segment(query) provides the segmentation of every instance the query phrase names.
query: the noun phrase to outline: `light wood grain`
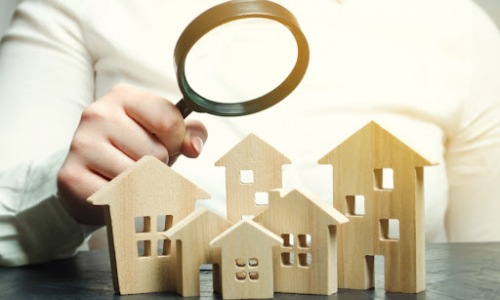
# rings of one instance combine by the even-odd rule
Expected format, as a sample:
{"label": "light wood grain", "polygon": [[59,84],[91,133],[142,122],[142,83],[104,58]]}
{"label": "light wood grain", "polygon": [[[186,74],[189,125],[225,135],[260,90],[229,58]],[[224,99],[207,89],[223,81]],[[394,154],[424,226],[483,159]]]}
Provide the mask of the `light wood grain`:
{"label": "light wood grain", "polygon": [[[225,155],[214,164],[217,166],[226,166],[226,191],[227,217],[230,222],[235,223],[241,220],[242,216],[249,215],[255,216],[266,209],[267,205],[257,205],[255,199],[255,194],[259,192],[267,192],[273,189],[282,187],[282,168],[283,164],[289,164],[290,160],[254,134],[250,134],[235,146]],[[242,183],[240,179],[240,172],[243,170],[249,170],[253,171],[254,183]]]}
{"label": "light wood grain", "polygon": [[267,229],[252,221],[246,220],[242,220],[237,223],[217,237],[211,242],[211,246],[221,250],[222,294],[223,299],[258,299],[273,298],[273,252],[272,248],[281,244],[281,238]]}
{"label": "light wood grain", "polygon": [[[110,250],[114,287],[116,292],[122,294],[131,294],[170,291],[176,291],[176,254],[175,243],[167,245],[168,253],[157,253],[157,245],[163,246],[166,239],[164,234],[168,226],[175,224],[189,214],[194,211],[196,199],[209,199],[210,195],[200,189],[162,162],[153,157],[145,156],[94,194],[87,200],[96,205],[106,205],[106,221]],[[142,218],[146,224],[141,232],[136,232],[135,223],[136,217]],[[168,216],[169,224],[157,224],[157,219],[162,216]],[[138,242],[146,247],[145,256],[139,256]]]}
{"label": "light wood grain", "polygon": [[313,294],[329,295],[337,292],[337,256],[336,237],[337,227],[347,222],[347,218],[332,207],[326,204],[325,200],[306,190],[302,189],[292,191],[282,196],[278,190],[270,191],[269,208],[254,218],[254,221],[259,223],[284,239],[280,247],[274,248],[274,257],[275,291],[286,293]]}
{"label": "light wood grain", "polygon": [[230,227],[231,223],[210,211],[205,208],[200,208],[182,220],[166,232],[165,236],[171,240],[177,240],[177,292],[184,297],[200,296],[199,266],[203,264],[213,264],[213,283],[214,291],[221,293],[221,275],[218,271],[220,266],[220,249],[210,247],[210,241]]}
{"label": "light wood grain", "polygon": [[[385,259],[385,291],[415,293],[425,290],[425,238],[423,184],[423,167],[433,165],[375,122],[372,121],[318,161],[322,164],[329,164],[333,166],[333,178],[334,206],[341,212],[347,214],[350,222],[338,230],[339,288],[366,289],[373,287],[373,255],[382,255]],[[365,199],[365,215],[352,215],[346,198],[361,194]],[[388,239],[384,234],[388,220],[398,220],[400,232],[398,239]],[[380,186],[381,172],[384,168],[392,169],[394,173],[393,179],[394,187],[389,189]]]}

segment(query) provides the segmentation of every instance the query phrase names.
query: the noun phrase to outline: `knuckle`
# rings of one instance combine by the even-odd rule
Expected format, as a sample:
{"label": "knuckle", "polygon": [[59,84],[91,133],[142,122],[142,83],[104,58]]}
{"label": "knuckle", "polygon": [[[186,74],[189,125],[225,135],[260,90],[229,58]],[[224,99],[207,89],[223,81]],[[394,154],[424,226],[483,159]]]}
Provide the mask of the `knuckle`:
{"label": "knuckle", "polygon": [[157,133],[162,134],[168,133],[171,134],[175,134],[183,131],[184,125],[184,121],[180,118],[174,117],[170,117],[172,118],[166,118],[158,121],[156,125]]}
{"label": "knuckle", "polygon": [[109,94],[116,94],[121,95],[129,93],[133,90],[133,87],[127,84],[123,83],[117,83],[111,87],[108,93]]}
{"label": "knuckle", "polygon": [[93,122],[107,119],[109,116],[106,112],[106,110],[101,107],[98,103],[94,103],[89,106],[82,112],[81,121],[84,122],[89,122],[89,121]]}
{"label": "knuckle", "polygon": [[78,132],[77,132],[73,138],[73,139],[70,146],[70,151],[73,152],[79,152],[83,150],[88,149],[89,146],[92,145],[88,138],[85,138],[84,135]]}
{"label": "knuckle", "polygon": [[61,169],[58,174],[57,181],[58,188],[61,189],[65,190],[69,188],[70,187],[78,186],[80,182],[81,178],[81,176],[74,170],[76,169],[65,164]]}
{"label": "knuckle", "polygon": [[169,157],[169,153],[167,149],[164,147],[155,147],[155,148],[151,150],[152,155],[162,161],[168,161]]}

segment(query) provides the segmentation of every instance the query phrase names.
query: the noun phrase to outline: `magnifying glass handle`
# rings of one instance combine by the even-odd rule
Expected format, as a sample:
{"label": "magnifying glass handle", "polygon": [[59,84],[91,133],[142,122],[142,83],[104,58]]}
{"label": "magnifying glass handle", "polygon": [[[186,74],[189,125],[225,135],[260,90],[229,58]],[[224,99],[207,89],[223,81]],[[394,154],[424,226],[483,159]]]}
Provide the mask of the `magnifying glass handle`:
{"label": "magnifying glass handle", "polygon": [[184,119],[193,111],[187,104],[187,101],[183,100],[185,99],[182,99],[178,102],[177,102],[176,106],[179,110],[181,114]]}

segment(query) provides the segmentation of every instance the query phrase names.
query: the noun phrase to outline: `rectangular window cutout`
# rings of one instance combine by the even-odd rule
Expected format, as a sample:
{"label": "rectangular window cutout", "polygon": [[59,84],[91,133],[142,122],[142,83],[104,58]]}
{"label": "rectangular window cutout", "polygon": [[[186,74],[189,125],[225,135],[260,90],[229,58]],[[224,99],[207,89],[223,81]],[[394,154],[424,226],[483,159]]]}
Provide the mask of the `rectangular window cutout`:
{"label": "rectangular window cutout", "polygon": [[311,246],[311,241],[312,239],[310,234],[300,234],[298,235],[299,247],[302,248],[310,248]]}
{"label": "rectangular window cutout", "polygon": [[237,281],[245,281],[247,277],[247,273],[244,271],[239,271],[241,272],[237,272],[235,277]]}
{"label": "rectangular window cutout", "polygon": [[281,255],[281,260],[282,266],[293,266],[294,264],[294,253],[292,252],[282,252]]}
{"label": "rectangular window cutout", "polygon": [[362,195],[347,195],[346,198],[346,215],[349,216],[364,216],[365,214],[365,197]]}
{"label": "rectangular window cutout", "polygon": [[171,215],[167,215],[165,216],[158,216],[157,219],[157,232],[164,232],[171,228],[173,224],[173,216]]}
{"label": "rectangular window cutout", "polygon": [[139,257],[150,257],[151,255],[151,241],[147,240],[142,240],[137,242],[137,246],[138,254]]}
{"label": "rectangular window cutout", "polygon": [[248,266],[251,268],[257,268],[259,264],[258,259],[256,258],[250,258],[248,261]]}
{"label": "rectangular window cutout", "polygon": [[249,277],[249,279],[255,281],[259,279],[259,273],[254,271],[252,271],[248,273]]}
{"label": "rectangular window cutout", "polygon": [[298,255],[299,261],[298,259],[299,265],[299,266],[304,267],[309,267],[311,266],[312,258],[311,253],[299,253]]}
{"label": "rectangular window cutout", "polygon": [[135,217],[135,225],[136,233],[140,233],[151,232],[151,218],[148,216],[138,216],[140,217]]}
{"label": "rectangular window cutout", "polygon": [[285,233],[281,235],[281,236],[283,240],[283,247],[293,247],[294,245],[294,238],[293,234]]}
{"label": "rectangular window cutout", "polygon": [[252,170],[240,170],[240,182],[243,184],[253,184],[254,182],[254,171]]}
{"label": "rectangular window cutout", "polygon": [[399,224],[399,220],[397,219],[381,219],[379,223],[380,223],[380,239],[383,240],[399,240],[400,232]]}
{"label": "rectangular window cutout", "polygon": [[256,192],[255,195],[255,204],[258,206],[264,206],[269,204],[269,197],[267,192]]}
{"label": "rectangular window cutout", "polygon": [[381,168],[379,169],[375,169],[374,172],[374,188],[384,190],[393,190],[394,188],[394,170],[391,168]]}
{"label": "rectangular window cutout", "polygon": [[166,239],[162,239],[157,241],[157,251],[158,256],[169,256],[171,253],[171,240]]}
{"label": "rectangular window cutout", "polygon": [[242,268],[246,267],[246,260],[243,258],[239,258],[235,259],[235,266],[238,268]]}

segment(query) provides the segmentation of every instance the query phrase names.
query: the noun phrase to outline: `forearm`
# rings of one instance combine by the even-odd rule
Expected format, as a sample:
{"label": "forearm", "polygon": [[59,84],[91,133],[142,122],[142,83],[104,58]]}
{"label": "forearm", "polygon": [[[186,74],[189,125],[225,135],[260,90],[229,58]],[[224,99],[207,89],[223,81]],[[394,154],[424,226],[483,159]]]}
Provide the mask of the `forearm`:
{"label": "forearm", "polygon": [[94,228],[81,225],[68,215],[60,204],[56,196],[56,180],[58,172],[66,154],[66,151],[61,151],[48,158],[17,166],[0,174],[0,265],[7,266],[13,266],[29,264],[50,260],[73,253],[84,241]]}

